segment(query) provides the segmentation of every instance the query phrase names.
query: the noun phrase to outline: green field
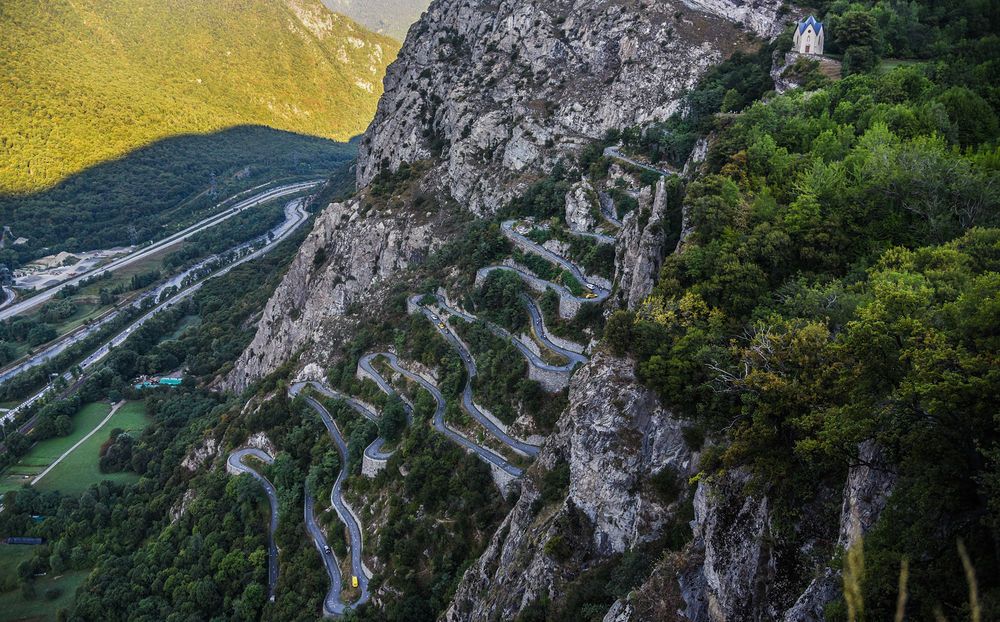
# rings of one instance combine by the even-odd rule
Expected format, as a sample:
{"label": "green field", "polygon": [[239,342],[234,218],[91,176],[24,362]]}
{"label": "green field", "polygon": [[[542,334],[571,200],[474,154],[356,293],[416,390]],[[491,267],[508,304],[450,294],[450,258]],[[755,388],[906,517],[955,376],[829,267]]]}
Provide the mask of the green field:
{"label": "green field", "polygon": [[[59,490],[72,494],[82,492],[91,484],[107,479],[117,481],[131,481],[136,478],[134,474],[101,474],[98,467],[99,448],[114,427],[132,431],[142,430],[148,422],[142,402],[133,402],[125,405],[96,433],[41,480],[37,486],[42,490]],[[93,403],[85,406],[73,419],[74,428],[70,436],[48,439],[36,444],[28,454],[5,472],[0,480],[0,493],[18,488],[27,483],[99,424],[111,410],[108,403]]]}
{"label": "green field", "polygon": [[19,563],[31,558],[34,554],[36,547],[28,546],[0,545],[0,612],[3,620],[20,621],[55,621],[60,608],[71,606],[77,587],[83,583],[90,571],[69,571],[58,575],[39,577],[35,580],[35,598],[26,599],[17,585],[17,567]]}
{"label": "green field", "polygon": [[[70,607],[73,602],[77,588],[84,582],[90,571],[69,571],[51,578],[47,577],[41,577],[35,581],[36,597],[30,600],[23,597],[20,590],[0,594],[0,608],[3,612],[4,619],[13,622],[47,622],[57,620],[58,609]],[[57,594],[54,599],[48,600],[45,594],[51,590],[55,590]]]}
{"label": "green field", "polygon": [[92,430],[110,411],[110,405],[106,403],[96,403],[85,405],[73,418],[73,429],[69,436],[48,439],[37,444],[17,463],[8,468],[0,480],[0,493],[17,488],[28,481],[43,470],[80,439]]}
{"label": "green field", "polygon": [[99,471],[99,453],[101,445],[107,440],[112,429],[119,428],[137,434],[143,430],[149,422],[143,402],[130,402],[122,406],[106,424],[43,478],[36,486],[40,490],[56,490],[70,494],[79,494],[93,484],[106,480],[121,482],[132,482],[139,478],[133,473],[122,473],[104,474]]}

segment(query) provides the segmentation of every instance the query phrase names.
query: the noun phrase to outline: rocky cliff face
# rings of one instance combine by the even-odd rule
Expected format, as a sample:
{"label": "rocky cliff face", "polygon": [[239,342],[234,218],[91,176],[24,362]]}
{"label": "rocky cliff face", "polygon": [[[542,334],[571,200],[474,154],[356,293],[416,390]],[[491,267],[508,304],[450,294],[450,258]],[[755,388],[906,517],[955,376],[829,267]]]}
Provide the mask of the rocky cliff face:
{"label": "rocky cliff face", "polygon": [[748,43],[748,38],[728,20],[749,24],[755,32],[768,37],[781,28],[775,0],[748,3],[720,0],[693,2],[578,0],[504,0],[497,2],[437,0],[410,33],[397,61],[389,68],[377,114],[361,142],[357,178],[360,187],[366,185],[383,169],[395,170],[400,164],[438,156],[440,187],[477,214],[495,210],[529,181],[548,169],[560,158],[599,137],[607,130],[667,117],[678,108],[681,97],[709,67]]}
{"label": "rocky cliff face", "polygon": [[667,194],[663,178],[657,183],[654,194],[649,187],[643,188],[638,197],[639,207],[624,216],[616,248],[615,269],[615,280],[618,285],[616,295],[620,306],[634,310],[651,292],[663,261],[666,232],[664,226],[667,208]]}
{"label": "rocky cliff face", "polygon": [[392,277],[404,269],[423,260],[438,241],[434,233],[442,215],[429,212],[422,213],[398,207],[394,210],[373,208],[364,196],[343,203],[332,203],[320,214],[283,280],[265,307],[253,341],[240,357],[225,383],[226,387],[238,391],[277,368],[293,354],[305,350],[310,360],[321,358],[335,340],[333,335],[344,322],[348,309],[353,303],[377,305],[380,287],[389,284]]}
{"label": "rocky cliff face", "polygon": [[683,0],[686,5],[707,13],[722,16],[747,28],[760,37],[770,39],[780,34],[786,17],[785,4],[784,0]]}
{"label": "rocky cliff face", "polygon": [[[693,0],[671,2],[640,0],[435,0],[423,19],[412,28],[397,62],[390,67],[378,112],[361,143],[357,177],[361,188],[404,163],[428,162],[421,176],[425,191],[450,197],[476,214],[490,214],[561,159],[609,130],[669,116],[706,69],[751,40],[733,25],[734,21],[765,37],[780,30],[779,1]],[[695,458],[684,442],[681,425],[635,377],[632,362],[599,352],[571,378],[569,406],[522,483],[522,494],[481,558],[467,570],[444,617],[447,621],[509,619],[543,597],[554,598],[585,569],[657,537],[675,520],[688,497],[665,498],[650,484],[653,475],[670,471],[682,482],[695,471]],[[320,360],[353,303],[373,304],[387,282],[422,259],[439,241],[439,215],[404,208],[371,210],[364,198],[326,208],[264,313],[256,336],[227,381],[237,389],[269,372],[303,348]],[[802,586],[796,583],[774,599],[760,584],[787,579],[774,569],[778,555],[769,547],[770,521],[767,499],[746,496],[738,482],[699,487],[693,545],[662,560],[634,594],[611,607],[606,620],[662,620],[683,611],[694,620],[744,619],[734,613],[744,606],[764,617],[792,606]],[[635,307],[653,286],[664,253],[662,223],[667,206],[663,184],[639,197],[640,208],[627,215],[618,242],[615,274],[621,306]],[[609,198],[582,182],[568,196],[567,221],[588,230],[598,218],[594,208],[609,209]],[[546,472],[569,469],[569,485],[552,500],[542,500]]]}
{"label": "rocky cliff face", "polygon": [[[775,529],[768,497],[746,494],[749,474],[738,470],[699,484],[695,497],[694,540],[686,552],[688,569],[679,574],[687,620],[707,622],[773,620],[801,622],[822,620],[824,606],[838,596],[840,585],[839,569],[830,566],[830,555],[820,555],[821,541],[838,541],[833,554],[854,545],[876,522],[893,488],[895,478],[880,449],[871,441],[859,446],[857,465],[849,470],[843,489],[839,522],[829,525],[821,520],[830,491],[818,484],[814,508],[802,510],[798,525],[794,526],[796,544],[791,546],[788,532]],[[800,534],[815,534],[809,538]]]}
{"label": "rocky cliff face", "polygon": [[587,179],[583,179],[574,184],[566,196],[565,209],[565,220],[570,229],[576,231],[593,231],[598,223],[600,216],[600,205],[597,193]]}
{"label": "rocky cliff face", "polygon": [[[768,36],[781,26],[776,10],[750,11],[735,0],[652,2],[645,0],[504,0],[497,2],[436,0],[410,32],[396,62],[390,66],[376,116],[361,141],[357,172],[358,187],[365,187],[382,171],[395,171],[401,163],[430,162],[430,170],[421,174],[426,191],[456,199],[460,205],[480,214],[495,210],[568,153],[575,152],[607,130],[666,117],[676,110],[682,97],[711,66],[751,42],[752,35],[734,28],[733,22],[748,24],[752,32]],[[256,337],[223,384],[237,390],[274,369],[298,351],[323,342],[350,303],[363,299],[393,274],[425,254],[433,242],[430,230],[400,218],[353,217],[361,202],[331,205],[317,219],[315,228],[262,316]],[[328,257],[314,266],[321,248]]]}
{"label": "rocky cliff face", "polygon": [[[518,502],[479,561],[466,572],[445,620],[513,619],[525,606],[544,596],[555,598],[563,585],[590,564],[658,537],[664,525],[674,516],[675,506],[649,489],[648,478],[667,468],[683,477],[691,473],[692,457],[683,440],[680,425],[659,403],[657,397],[637,384],[631,361],[599,353],[576,373],[570,383],[570,404],[525,481]],[[569,469],[569,489],[556,504],[541,508],[539,483],[544,473],[565,462]],[[563,556],[552,542],[557,538],[570,549],[569,557]]]}

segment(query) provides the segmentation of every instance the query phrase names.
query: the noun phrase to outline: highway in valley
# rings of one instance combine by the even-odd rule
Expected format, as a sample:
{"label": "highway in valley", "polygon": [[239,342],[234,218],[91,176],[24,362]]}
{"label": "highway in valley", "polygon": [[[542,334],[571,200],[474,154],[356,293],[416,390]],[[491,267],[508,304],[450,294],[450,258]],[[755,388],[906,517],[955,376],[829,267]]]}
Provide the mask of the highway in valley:
{"label": "highway in valley", "polygon": [[269,202],[319,186],[323,180],[313,180],[304,182],[289,184],[262,191],[200,221],[183,230],[92,270],[47,289],[21,301],[4,306],[0,311],[0,320],[7,319],[28,311],[51,299],[66,287],[79,284],[86,279],[105,272],[113,272],[133,264],[179,243],[201,232],[213,227],[246,210]]}
{"label": "highway in valley", "polygon": [[[85,371],[103,360],[114,348],[121,344],[144,324],[157,314],[192,296],[209,280],[226,274],[236,267],[266,254],[286,239],[308,220],[309,216],[305,209],[305,199],[300,198],[290,201],[285,208],[286,220],[266,235],[233,248],[223,255],[234,253],[241,257],[195,282],[190,282],[181,275],[172,278],[156,289],[156,296],[172,287],[182,288],[157,304],[131,324],[99,347],[80,362],[79,367]],[[4,380],[8,379],[30,367],[42,364],[85,337],[75,333],[31,358],[38,359],[31,365],[31,359],[17,368],[4,372]],[[46,386],[0,418],[0,424],[13,418],[18,412],[43,398],[51,388]],[[68,371],[62,375],[70,383],[73,379],[73,375]],[[192,276],[195,272],[186,272],[187,276]]]}

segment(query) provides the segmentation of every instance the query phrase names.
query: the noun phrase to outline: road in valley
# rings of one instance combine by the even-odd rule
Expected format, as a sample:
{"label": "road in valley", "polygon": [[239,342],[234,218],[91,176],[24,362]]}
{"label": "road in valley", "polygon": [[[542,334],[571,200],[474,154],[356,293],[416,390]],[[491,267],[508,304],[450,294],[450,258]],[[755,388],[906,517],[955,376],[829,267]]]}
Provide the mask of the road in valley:
{"label": "road in valley", "polygon": [[[305,200],[300,198],[289,202],[286,206],[286,220],[266,236],[239,246],[228,252],[242,252],[267,239],[264,245],[215,272],[177,292],[151,309],[122,331],[94,351],[79,364],[80,368],[85,371],[105,358],[113,348],[121,344],[139,328],[157,314],[192,296],[209,280],[226,274],[236,267],[264,255],[285,240],[304,223],[308,220],[309,216],[304,207]],[[48,393],[51,388],[47,386],[1,417],[0,423],[6,422],[23,409],[38,401]],[[68,381],[72,381],[73,375],[68,371],[62,375]],[[63,350],[73,343],[61,346]]]}
{"label": "road in valley", "polygon": [[0,309],[0,320],[7,319],[34,308],[50,299],[67,287],[80,284],[83,280],[105,272],[113,272],[133,264],[185,240],[230,218],[250,208],[293,194],[317,187],[323,180],[311,180],[282,186],[270,189],[243,200],[219,213],[214,214],[183,230],[102,266],[47,289],[15,304],[8,305]]}
{"label": "road in valley", "polygon": [[0,309],[4,309],[10,305],[16,300],[17,296],[16,291],[12,288],[5,286],[1,288],[2,290],[3,300],[0,304]]}

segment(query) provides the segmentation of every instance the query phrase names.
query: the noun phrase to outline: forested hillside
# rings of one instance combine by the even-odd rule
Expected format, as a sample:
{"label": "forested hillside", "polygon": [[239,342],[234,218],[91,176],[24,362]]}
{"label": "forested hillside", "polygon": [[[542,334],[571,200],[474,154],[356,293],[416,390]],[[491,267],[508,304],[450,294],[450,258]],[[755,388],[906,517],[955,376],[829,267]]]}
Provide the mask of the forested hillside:
{"label": "forested hillside", "polygon": [[[723,488],[744,470],[752,474],[748,488],[770,500],[780,564],[808,566],[809,533],[824,511],[808,516],[826,491],[840,486],[849,467],[865,461],[863,447],[879,447],[886,465],[881,477],[893,486],[884,511],[864,542],[864,570],[852,592],[827,607],[829,619],[891,619],[903,580],[911,619],[961,619],[980,607],[984,621],[998,612],[997,536],[1000,480],[996,410],[1000,380],[997,363],[1000,220],[998,127],[996,3],[829,3],[823,16],[832,34],[827,47],[844,54],[846,78],[832,83],[815,73],[805,80],[811,86],[750,103],[740,100],[771,64],[744,58],[717,71],[690,99],[726,112],[673,121],[672,129],[687,127],[711,136],[702,175],[686,185],[684,202],[690,234],[665,262],[655,291],[636,312],[617,311],[607,325],[605,341],[613,350],[636,357],[638,374],[689,424],[694,448],[702,450],[699,478]],[[669,129],[634,138],[651,157],[668,159],[679,143]],[[971,600],[957,545],[967,547],[981,592]],[[910,574],[900,579],[901,563]]]}
{"label": "forested hillside", "polygon": [[25,195],[0,194],[0,215],[15,237],[27,238],[27,242],[0,249],[0,262],[12,268],[57,249],[71,252],[124,245],[156,239],[198,219],[223,200],[245,189],[278,179],[331,177],[348,180],[348,166],[357,153],[353,143],[344,143],[256,126],[241,126],[207,134],[188,134],[159,140],[121,157],[73,174],[49,189]]}
{"label": "forested hillside", "polygon": [[205,133],[248,123],[343,141],[365,130],[381,93],[383,71],[395,54],[398,44],[326,9],[319,0],[185,2],[181,0],[56,0],[41,3],[28,0],[13,0],[0,3],[0,128],[0,193],[24,193],[45,188],[91,165],[112,159],[161,138],[192,132]]}

